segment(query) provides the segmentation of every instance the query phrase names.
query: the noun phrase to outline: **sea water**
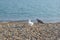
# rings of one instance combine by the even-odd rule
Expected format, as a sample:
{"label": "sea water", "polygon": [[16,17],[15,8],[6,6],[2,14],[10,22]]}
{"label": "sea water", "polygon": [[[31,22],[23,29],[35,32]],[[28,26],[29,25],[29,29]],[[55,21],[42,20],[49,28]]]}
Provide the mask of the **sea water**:
{"label": "sea water", "polygon": [[25,20],[29,19],[36,20],[34,19],[38,18],[43,21],[46,22],[60,22],[60,0],[0,0],[0,21],[4,21],[9,20],[7,21],[12,20],[14,21],[19,20]]}

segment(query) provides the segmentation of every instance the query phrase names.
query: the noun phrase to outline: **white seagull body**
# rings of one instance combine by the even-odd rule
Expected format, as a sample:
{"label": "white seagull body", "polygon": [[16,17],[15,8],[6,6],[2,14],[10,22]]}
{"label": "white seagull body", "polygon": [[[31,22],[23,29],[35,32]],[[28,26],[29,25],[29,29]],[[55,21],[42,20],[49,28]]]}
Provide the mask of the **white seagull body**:
{"label": "white seagull body", "polygon": [[28,22],[28,23],[31,27],[34,23],[33,22],[32,23],[30,19]]}

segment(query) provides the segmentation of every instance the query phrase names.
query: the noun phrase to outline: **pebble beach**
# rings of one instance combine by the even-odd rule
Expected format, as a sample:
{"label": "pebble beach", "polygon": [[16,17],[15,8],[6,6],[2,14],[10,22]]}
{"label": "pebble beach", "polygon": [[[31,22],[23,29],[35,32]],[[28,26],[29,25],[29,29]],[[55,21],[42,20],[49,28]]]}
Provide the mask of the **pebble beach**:
{"label": "pebble beach", "polygon": [[60,40],[60,23],[46,23],[42,24],[40,23],[41,24],[36,23],[35,22],[33,26],[29,26],[27,22],[8,22],[2,23],[1,21],[0,26],[0,40]]}

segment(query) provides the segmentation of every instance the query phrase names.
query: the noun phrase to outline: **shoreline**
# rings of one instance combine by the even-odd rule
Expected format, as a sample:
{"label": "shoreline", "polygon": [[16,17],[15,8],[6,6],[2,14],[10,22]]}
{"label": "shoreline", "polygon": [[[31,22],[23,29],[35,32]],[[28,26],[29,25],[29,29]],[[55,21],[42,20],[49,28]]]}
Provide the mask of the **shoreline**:
{"label": "shoreline", "polygon": [[[28,25],[28,21],[24,21],[20,20],[22,21],[14,21],[4,22],[0,22],[0,26],[12,26],[21,25],[25,25],[23,24]],[[42,25],[50,25],[48,24],[56,25],[60,24],[60,22],[57,22],[53,23],[43,23],[45,24],[40,23],[38,23]],[[34,25],[38,25],[38,24],[37,22],[34,22]]]}
{"label": "shoreline", "polygon": [[[15,21],[11,20],[1,21],[0,19],[0,23],[4,23],[15,22],[28,22],[28,20],[17,20]],[[46,21],[48,22],[41,20],[45,23],[60,23],[60,21]],[[36,20],[32,20],[32,22],[36,23],[37,21]]]}

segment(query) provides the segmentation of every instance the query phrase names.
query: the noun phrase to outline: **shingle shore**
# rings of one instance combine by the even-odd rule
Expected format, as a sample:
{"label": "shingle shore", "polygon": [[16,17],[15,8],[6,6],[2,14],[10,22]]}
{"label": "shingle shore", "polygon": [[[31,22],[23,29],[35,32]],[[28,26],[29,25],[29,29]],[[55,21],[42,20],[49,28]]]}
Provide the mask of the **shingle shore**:
{"label": "shingle shore", "polygon": [[19,22],[11,22],[7,23],[0,23],[0,40],[60,40],[60,23],[51,23],[39,24],[35,23],[33,26],[29,26],[27,23]]}

